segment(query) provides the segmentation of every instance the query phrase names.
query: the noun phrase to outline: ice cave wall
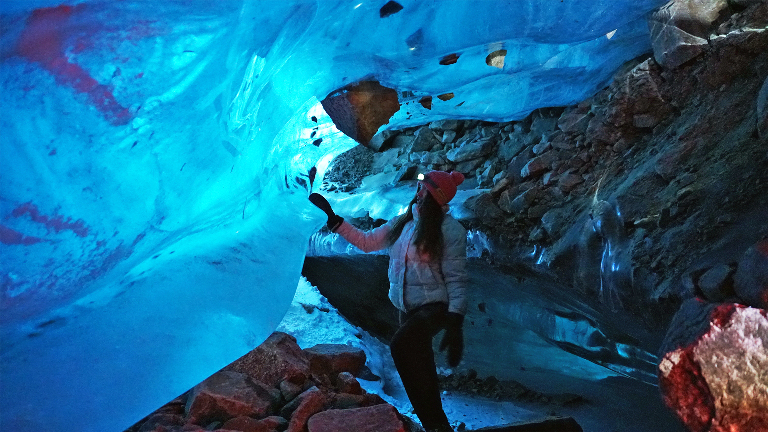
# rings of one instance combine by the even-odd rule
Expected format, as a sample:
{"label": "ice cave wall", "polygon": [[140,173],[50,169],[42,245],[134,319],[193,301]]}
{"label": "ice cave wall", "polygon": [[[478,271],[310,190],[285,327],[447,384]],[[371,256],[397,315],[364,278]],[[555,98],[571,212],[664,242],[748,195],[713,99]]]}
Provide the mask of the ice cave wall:
{"label": "ice cave wall", "polygon": [[[383,1],[67,2],[2,2],[1,10],[0,78],[3,84],[0,177],[0,369],[3,385],[0,421],[7,430],[120,430],[260,343],[281,320],[295,289],[308,238],[323,220],[305,201],[308,169],[317,164],[321,177],[330,158],[356,144],[333,127],[318,102],[333,90],[362,79],[374,79],[398,91],[402,107],[386,127],[398,127],[451,117],[512,121],[541,106],[570,105],[606,83],[622,63],[649,50],[645,14],[663,1],[552,1],[402,2],[403,10],[388,16],[382,11]],[[451,100],[436,99],[429,110],[417,103],[421,96],[454,93]],[[116,412],[112,409],[117,398],[134,400]],[[453,53],[458,59],[452,65],[439,62]]]}

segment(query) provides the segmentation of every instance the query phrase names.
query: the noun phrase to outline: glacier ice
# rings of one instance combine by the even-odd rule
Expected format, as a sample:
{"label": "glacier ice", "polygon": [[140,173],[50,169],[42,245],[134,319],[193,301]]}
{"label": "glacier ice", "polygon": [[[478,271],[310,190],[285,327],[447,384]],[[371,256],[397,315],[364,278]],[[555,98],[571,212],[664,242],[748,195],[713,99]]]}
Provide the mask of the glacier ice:
{"label": "glacier ice", "polygon": [[[0,79],[3,86],[0,150],[0,344],[0,425],[3,430],[121,430],[260,343],[275,328],[290,303],[310,235],[322,224],[324,216],[306,202],[308,170],[317,165],[320,180],[333,157],[356,144],[335,128],[319,103],[331,91],[362,79],[373,79],[400,91],[402,106],[386,127],[395,128],[455,117],[503,121],[521,118],[537,107],[573,104],[605,84],[622,63],[649,50],[645,15],[663,0],[629,0],[400,2],[404,9],[383,18],[379,14],[383,2],[315,0],[193,2],[11,0],[1,3]],[[435,99],[429,110],[416,103],[421,96],[454,93],[452,100]],[[504,63],[485,64],[489,52],[505,50]],[[440,64],[440,59],[455,54],[454,64]]]}

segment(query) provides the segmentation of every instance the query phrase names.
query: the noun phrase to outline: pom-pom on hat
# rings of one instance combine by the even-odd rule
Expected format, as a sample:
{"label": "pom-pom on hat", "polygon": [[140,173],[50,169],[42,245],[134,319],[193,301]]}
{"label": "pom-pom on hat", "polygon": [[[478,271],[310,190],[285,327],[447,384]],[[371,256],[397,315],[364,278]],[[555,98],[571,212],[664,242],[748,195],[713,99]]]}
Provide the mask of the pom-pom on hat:
{"label": "pom-pom on hat", "polygon": [[458,171],[454,171],[449,173],[444,171],[432,171],[424,175],[425,176],[421,182],[427,189],[436,201],[441,205],[447,204],[456,194],[457,188],[464,180],[464,175]]}

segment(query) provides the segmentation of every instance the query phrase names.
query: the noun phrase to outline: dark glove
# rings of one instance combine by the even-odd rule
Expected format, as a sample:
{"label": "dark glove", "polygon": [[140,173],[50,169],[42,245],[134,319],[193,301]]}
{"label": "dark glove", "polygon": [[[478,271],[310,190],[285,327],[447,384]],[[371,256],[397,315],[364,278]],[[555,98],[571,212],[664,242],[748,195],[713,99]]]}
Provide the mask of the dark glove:
{"label": "dark glove", "polygon": [[321,195],[317,193],[313,193],[309,195],[309,199],[313,204],[326,213],[328,217],[327,226],[332,232],[335,232],[343,222],[345,220],[343,218],[335,214],[326,198]]}
{"label": "dark glove", "polygon": [[439,349],[442,353],[447,347],[447,358],[448,364],[452,367],[456,367],[462,359],[464,346],[463,337],[463,326],[464,316],[458,313],[448,312],[446,331],[440,343]]}

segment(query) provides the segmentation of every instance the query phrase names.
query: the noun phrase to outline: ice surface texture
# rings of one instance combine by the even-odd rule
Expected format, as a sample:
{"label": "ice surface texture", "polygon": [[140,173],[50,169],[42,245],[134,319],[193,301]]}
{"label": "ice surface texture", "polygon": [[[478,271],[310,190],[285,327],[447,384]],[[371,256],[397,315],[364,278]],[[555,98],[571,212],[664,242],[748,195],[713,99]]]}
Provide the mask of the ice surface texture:
{"label": "ice surface texture", "polygon": [[[335,89],[366,77],[400,91],[402,107],[387,127],[397,127],[450,117],[514,120],[536,108],[576,103],[604,84],[622,63],[650,49],[644,15],[664,2],[656,0],[488,1],[402,2],[403,10],[382,18],[379,10],[384,2],[301,1],[149,2],[57,2],[45,1],[3,1],[0,76],[3,86],[0,152],[0,344],[0,430],[99,431],[121,430],[260,343],[279,323],[293,296],[309,237],[325,218],[306,201],[307,171],[316,164],[320,180],[331,158],[355,144],[335,129],[317,102]],[[449,101],[435,98],[430,111],[415,102],[423,95],[455,94]],[[439,61],[452,53],[459,57],[450,65]]]}

